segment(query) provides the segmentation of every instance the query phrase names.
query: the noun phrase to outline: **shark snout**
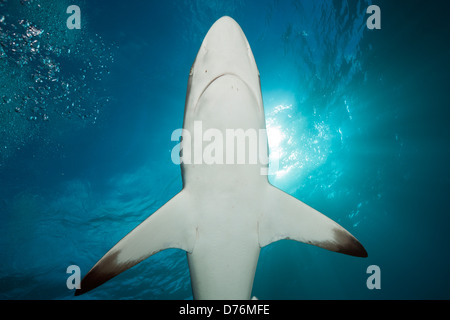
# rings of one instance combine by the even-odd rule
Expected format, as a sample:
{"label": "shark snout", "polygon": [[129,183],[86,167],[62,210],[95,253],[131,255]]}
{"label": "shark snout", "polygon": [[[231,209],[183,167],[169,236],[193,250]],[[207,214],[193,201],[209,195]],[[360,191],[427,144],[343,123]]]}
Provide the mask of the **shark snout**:
{"label": "shark snout", "polygon": [[214,58],[210,60],[218,61],[217,60],[233,60],[233,63],[247,63],[251,52],[250,46],[243,31],[236,21],[229,17],[226,16],[219,19],[209,30],[202,44],[203,53]]}
{"label": "shark snout", "polygon": [[226,51],[240,49],[248,49],[249,45],[241,28],[233,18],[226,16],[217,20],[210,29],[205,39],[205,46],[207,50],[211,50]]}

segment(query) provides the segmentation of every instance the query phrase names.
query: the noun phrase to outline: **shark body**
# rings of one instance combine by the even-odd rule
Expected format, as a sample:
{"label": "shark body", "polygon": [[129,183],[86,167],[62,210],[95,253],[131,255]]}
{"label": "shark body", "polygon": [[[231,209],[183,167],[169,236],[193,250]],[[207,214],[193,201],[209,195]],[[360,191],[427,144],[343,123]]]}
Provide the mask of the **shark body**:
{"label": "shark body", "polygon": [[[256,267],[261,247],[282,239],[289,239],[315,245],[329,250],[360,257],[368,256],[365,249],[350,233],[333,221],[295,198],[272,186],[265,175],[260,173],[268,167],[266,162],[242,164],[206,164],[185,161],[181,163],[183,187],[180,192],[127,235],[100,259],[83,279],[76,295],[89,291],[159,251],[174,248],[186,250],[194,299],[250,299]],[[259,74],[251,48],[240,26],[231,17],[221,17],[209,30],[201,46],[190,72],[186,100],[183,130],[195,135],[194,123],[201,121],[204,130],[212,129],[224,133],[229,129],[257,130],[265,128],[265,121]],[[184,133],[180,144],[182,152],[187,149]]]}

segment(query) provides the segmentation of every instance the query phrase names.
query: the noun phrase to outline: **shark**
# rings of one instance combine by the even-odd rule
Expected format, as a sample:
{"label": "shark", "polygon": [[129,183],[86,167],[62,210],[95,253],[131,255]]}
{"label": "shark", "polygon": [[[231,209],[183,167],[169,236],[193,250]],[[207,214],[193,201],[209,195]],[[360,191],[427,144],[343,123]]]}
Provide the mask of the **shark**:
{"label": "shark", "polygon": [[[261,249],[274,242],[285,239],[293,240],[320,247],[332,251],[358,257],[367,257],[367,252],[358,240],[340,225],[296,198],[272,185],[264,171],[268,166],[267,161],[259,160],[255,163],[210,163],[181,160],[182,190],[146,219],[107,252],[82,279],[80,288],[75,291],[75,295],[80,295],[93,289],[158,252],[172,247],[186,251],[194,299],[241,300],[250,299],[257,265]],[[190,71],[187,89],[183,127],[180,144],[180,159],[189,146],[186,132],[196,135],[195,124],[201,121],[203,128],[225,133],[227,129],[258,130],[266,128],[259,72],[247,38],[238,23],[230,17],[224,16],[215,22],[206,34]],[[224,150],[235,157],[238,148],[232,145],[232,150]],[[267,144],[267,135],[260,138]]]}

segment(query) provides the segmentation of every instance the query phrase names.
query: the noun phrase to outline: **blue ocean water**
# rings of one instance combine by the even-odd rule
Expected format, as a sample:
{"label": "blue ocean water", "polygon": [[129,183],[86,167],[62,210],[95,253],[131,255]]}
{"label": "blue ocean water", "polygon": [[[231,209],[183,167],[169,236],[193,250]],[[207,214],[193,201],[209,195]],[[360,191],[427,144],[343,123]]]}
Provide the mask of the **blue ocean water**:
{"label": "blue ocean water", "polygon": [[[340,223],[360,240],[370,255],[365,259],[350,257],[292,241],[280,241],[262,249],[252,293],[260,299],[448,299],[450,282],[447,230],[449,223],[447,203],[450,192],[450,136],[448,91],[450,87],[450,28],[445,16],[450,8],[446,1],[331,0],[185,1],[91,1],[2,0],[0,8],[0,299],[192,299],[186,253],[174,249],[160,252],[89,293],[75,298],[66,285],[68,265],[78,265],[84,275],[115,243],[177,193],[182,187],[179,167],[171,162],[171,152],[177,142],[171,141],[171,133],[182,126],[188,74],[202,40],[212,23],[225,14],[233,17],[243,28],[252,48],[261,76],[261,84],[272,156],[279,158],[279,168],[269,179],[275,185]],[[381,29],[368,30],[366,7],[374,4],[381,8]],[[74,3],[81,9],[81,29],[68,29],[66,8]],[[380,266],[381,289],[367,289],[368,266]]]}

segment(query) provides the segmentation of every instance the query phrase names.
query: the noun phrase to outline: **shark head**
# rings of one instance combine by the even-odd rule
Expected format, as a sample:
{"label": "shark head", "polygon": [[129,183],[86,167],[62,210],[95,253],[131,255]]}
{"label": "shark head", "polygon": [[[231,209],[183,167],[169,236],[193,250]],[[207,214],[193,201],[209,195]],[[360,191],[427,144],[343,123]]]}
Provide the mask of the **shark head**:
{"label": "shark head", "polygon": [[[186,99],[182,141],[180,145],[183,159],[181,165],[184,183],[195,180],[200,183],[208,183],[210,177],[220,170],[220,175],[225,172],[224,177],[220,177],[224,186],[235,185],[236,178],[240,179],[244,176],[254,175],[256,180],[261,178],[261,171],[267,171],[268,154],[267,149],[267,138],[265,130],[265,122],[259,72],[252,51],[245,35],[238,23],[230,17],[225,16],[215,22],[208,31],[203,41],[190,71]],[[208,163],[234,165],[240,163],[237,168],[228,170],[208,165]],[[188,179],[192,175],[205,177],[201,179]]]}
{"label": "shark head", "polygon": [[216,21],[209,30],[203,41],[190,71],[186,102],[186,112],[193,112],[198,110],[199,102],[204,94],[212,88],[212,84],[222,78],[231,76],[237,78],[245,84],[250,90],[262,114],[263,110],[259,73],[252,51],[245,35],[238,23],[230,17],[226,16]]}

